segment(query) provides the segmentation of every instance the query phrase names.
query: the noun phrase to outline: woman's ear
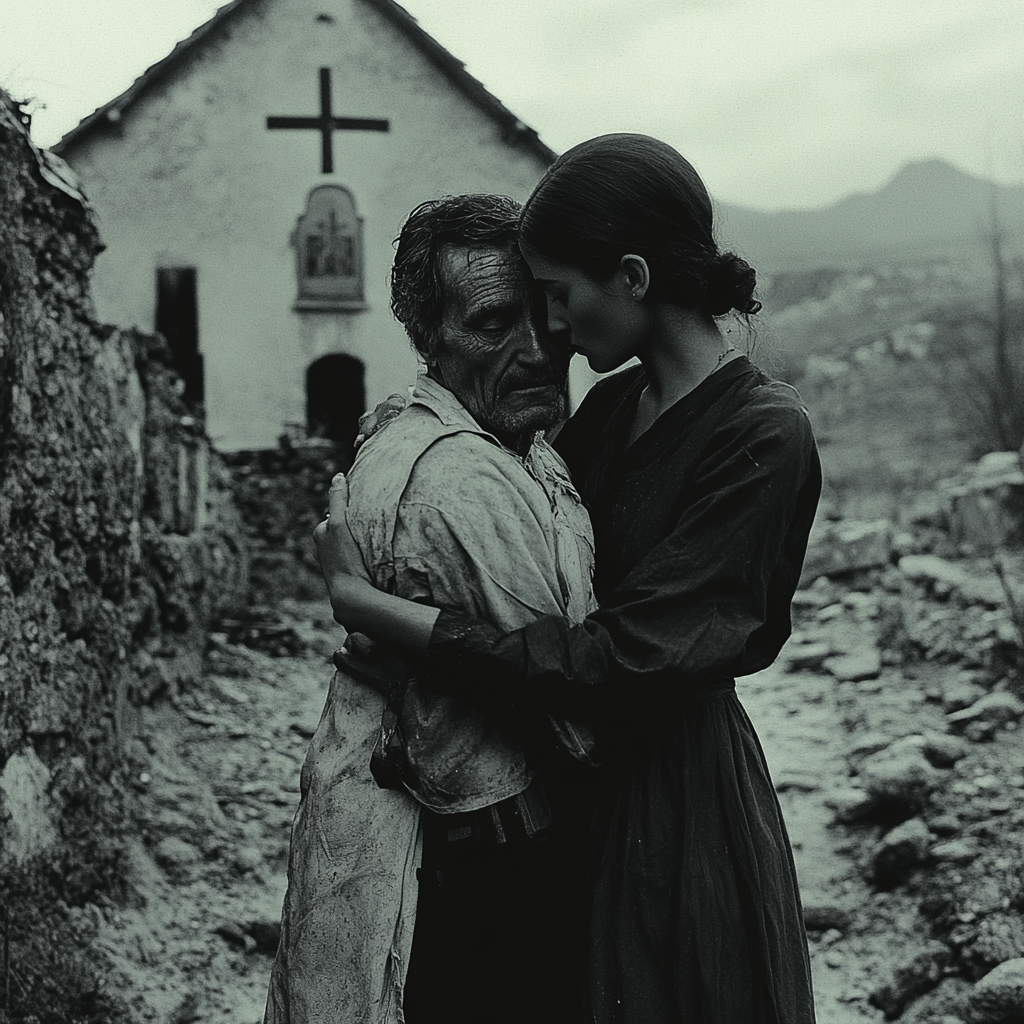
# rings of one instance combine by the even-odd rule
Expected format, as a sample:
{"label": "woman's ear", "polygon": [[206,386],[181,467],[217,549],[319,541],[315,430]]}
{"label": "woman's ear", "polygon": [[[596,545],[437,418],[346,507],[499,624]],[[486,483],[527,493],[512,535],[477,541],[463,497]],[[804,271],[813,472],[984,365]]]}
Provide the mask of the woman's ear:
{"label": "woman's ear", "polygon": [[625,254],[620,261],[620,271],[621,277],[627,289],[635,300],[640,301],[645,297],[650,285],[650,272],[647,264],[643,257],[632,254]]}

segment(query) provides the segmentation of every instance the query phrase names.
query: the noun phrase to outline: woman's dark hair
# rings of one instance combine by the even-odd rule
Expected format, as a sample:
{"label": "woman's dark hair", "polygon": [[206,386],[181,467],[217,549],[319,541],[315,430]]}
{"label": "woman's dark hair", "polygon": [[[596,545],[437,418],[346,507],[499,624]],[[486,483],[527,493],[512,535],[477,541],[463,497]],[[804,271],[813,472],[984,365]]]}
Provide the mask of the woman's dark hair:
{"label": "woman's dark hair", "polygon": [[639,133],[603,135],[573,147],[554,162],[524,205],[520,221],[520,239],[523,250],[578,267],[598,282],[609,279],[626,253],[643,257],[652,272],[648,296],[714,317],[735,310],[744,315],[756,313],[762,306],[754,297],[756,273],[738,254],[720,251],[713,234],[713,211],[710,197],[695,168],[670,145]]}
{"label": "woman's dark hair", "polygon": [[411,212],[395,241],[396,253],[391,275],[391,307],[396,319],[404,325],[414,348],[423,358],[437,349],[446,301],[442,256],[447,247],[474,248],[494,248],[518,254],[518,222],[521,205],[510,197],[484,194],[465,194],[426,201]]}

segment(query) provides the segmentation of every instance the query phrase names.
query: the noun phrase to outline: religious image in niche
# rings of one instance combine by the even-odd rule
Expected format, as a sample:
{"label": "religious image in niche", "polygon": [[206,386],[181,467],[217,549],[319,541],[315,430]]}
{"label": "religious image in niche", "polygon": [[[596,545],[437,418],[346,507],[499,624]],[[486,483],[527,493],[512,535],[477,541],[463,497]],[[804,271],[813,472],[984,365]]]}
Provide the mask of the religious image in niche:
{"label": "religious image in niche", "polygon": [[333,303],[351,303],[362,299],[361,221],[357,215],[353,198],[346,188],[335,185],[324,185],[313,189],[309,196],[305,213],[299,217],[293,238],[297,258],[298,304],[310,303],[320,308]]}
{"label": "religious image in niche", "polygon": [[354,238],[349,234],[342,234],[335,210],[330,209],[327,222],[320,220],[315,226],[319,233],[308,235],[306,239],[306,277],[338,276],[349,277],[355,276],[354,251]]}

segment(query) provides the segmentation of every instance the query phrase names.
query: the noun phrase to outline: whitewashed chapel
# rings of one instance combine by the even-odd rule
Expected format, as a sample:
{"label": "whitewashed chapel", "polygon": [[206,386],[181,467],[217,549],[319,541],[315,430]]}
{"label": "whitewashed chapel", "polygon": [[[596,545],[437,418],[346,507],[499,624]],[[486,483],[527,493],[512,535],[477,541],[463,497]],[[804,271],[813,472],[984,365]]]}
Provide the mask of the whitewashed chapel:
{"label": "whitewashed chapel", "polygon": [[102,320],[159,331],[168,337],[189,398],[205,405],[209,434],[222,450],[273,447],[283,431],[297,430],[346,440],[364,407],[411,382],[417,366],[403,330],[391,317],[387,291],[394,239],[406,215],[423,200],[447,193],[496,192],[524,199],[555,155],[393,0],[233,0],[116,98],[81,122],[53,148],[80,174],[107,248],[97,260],[93,294]]}

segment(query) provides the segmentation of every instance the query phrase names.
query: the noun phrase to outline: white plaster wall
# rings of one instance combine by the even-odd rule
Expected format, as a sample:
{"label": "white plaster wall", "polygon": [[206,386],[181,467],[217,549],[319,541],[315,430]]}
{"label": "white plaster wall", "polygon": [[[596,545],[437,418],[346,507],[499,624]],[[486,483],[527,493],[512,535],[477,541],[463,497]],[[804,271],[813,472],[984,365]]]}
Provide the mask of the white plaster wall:
{"label": "white plaster wall", "polygon": [[[205,358],[208,430],[221,449],[273,446],[284,424],[304,422],[304,372],[309,363],[327,352],[345,352],[365,361],[368,404],[412,382],[416,364],[403,331],[389,313],[387,285],[395,235],[408,212],[421,201],[439,194],[482,191],[525,197],[545,168],[534,156],[501,142],[500,127],[460,93],[398,29],[362,0],[254,0],[190,53],[187,63],[154,87],[117,122],[67,152],[98,212],[106,250],[97,261],[93,290],[102,319],[153,329],[156,266],[197,267],[201,350]],[[334,181],[351,189],[364,224],[366,311],[342,314],[295,313],[295,254],[288,241],[311,188]],[[334,115],[390,118],[389,133],[337,132],[334,136],[334,175],[321,174],[319,132],[266,129],[267,115],[316,115],[319,111],[319,67],[331,67]]]}

